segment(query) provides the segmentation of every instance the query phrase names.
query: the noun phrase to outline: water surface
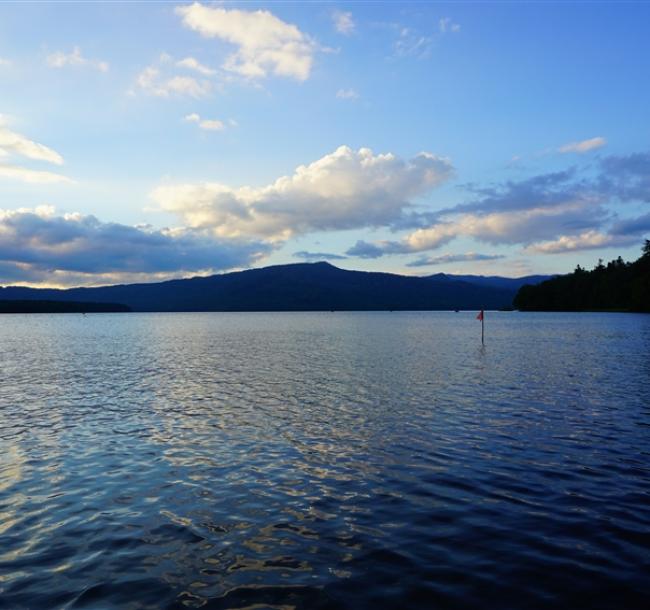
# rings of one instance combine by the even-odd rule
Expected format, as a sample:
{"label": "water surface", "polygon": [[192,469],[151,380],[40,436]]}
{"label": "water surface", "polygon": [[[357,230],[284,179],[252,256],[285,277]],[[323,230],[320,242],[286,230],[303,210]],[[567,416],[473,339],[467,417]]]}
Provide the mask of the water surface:
{"label": "water surface", "polygon": [[485,348],[474,313],[175,314],[7,315],[0,318],[0,607],[7,608],[436,608],[648,608],[650,597],[650,316],[617,314],[555,314],[487,313]]}

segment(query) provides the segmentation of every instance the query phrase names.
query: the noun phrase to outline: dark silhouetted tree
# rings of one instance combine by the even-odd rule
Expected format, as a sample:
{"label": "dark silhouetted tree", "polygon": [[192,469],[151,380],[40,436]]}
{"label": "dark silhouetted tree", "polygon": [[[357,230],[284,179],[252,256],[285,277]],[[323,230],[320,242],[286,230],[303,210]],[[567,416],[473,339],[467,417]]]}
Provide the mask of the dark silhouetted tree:
{"label": "dark silhouetted tree", "polygon": [[515,297],[514,306],[522,310],[565,311],[596,310],[617,310],[643,312],[650,312],[650,240],[645,240],[641,257],[633,263],[626,263],[620,256],[606,265],[600,259],[592,271],[588,271],[577,265],[573,273],[548,280],[536,286],[523,286]]}

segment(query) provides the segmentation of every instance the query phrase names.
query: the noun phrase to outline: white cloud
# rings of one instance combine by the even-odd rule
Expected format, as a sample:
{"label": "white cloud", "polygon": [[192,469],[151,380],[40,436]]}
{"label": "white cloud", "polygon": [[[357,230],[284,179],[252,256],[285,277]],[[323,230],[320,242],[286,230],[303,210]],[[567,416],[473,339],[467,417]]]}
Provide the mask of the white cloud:
{"label": "white cloud", "polygon": [[0,68],[5,67],[10,67],[12,64],[11,60],[1,57],[0,58]]}
{"label": "white cloud", "polygon": [[211,76],[216,74],[217,71],[202,64],[196,59],[192,57],[188,57],[183,59],[176,62],[177,66],[195,71],[205,76]]}
{"label": "white cloud", "polygon": [[578,226],[584,223],[591,210],[594,217],[598,216],[598,202],[587,198],[567,201],[554,206],[480,214],[463,214],[451,220],[437,224],[431,227],[417,230],[406,237],[405,244],[410,251],[420,251],[434,249],[458,237],[470,237],[493,244],[528,244],[535,241],[553,238],[573,225]]}
{"label": "white cloud", "polygon": [[[13,156],[21,157],[35,161],[42,161],[58,165],[63,165],[63,158],[59,153],[44,145],[36,142],[8,128],[6,118],[0,115],[0,157],[4,160]],[[8,178],[30,183],[68,183],[73,182],[68,178],[59,174],[47,171],[31,169],[10,163],[2,162],[0,166],[0,178]]]}
{"label": "white cloud", "polygon": [[196,113],[192,113],[184,116],[184,121],[189,122],[196,123],[200,129],[211,131],[221,131],[225,129],[225,125],[222,121],[214,119],[201,119],[200,115]]}
{"label": "white cloud", "polygon": [[331,15],[336,31],[341,34],[346,35],[352,34],[357,29],[351,12],[348,12],[336,10]]}
{"label": "white cloud", "polygon": [[415,230],[399,241],[386,241],[374,243],[359,242],[349,250],[346,254],[368,258],[377,258],[385,254],[422,252],[436,249],[458,238],[463,237],[494,245],[515,244],[529,245],[546,240],[554,240],[560,235],[569,233],[576,234],[582,231],[589,231],[603,223],[606,214],[597,198],[584,197],[564,201],[545,206],[480,213],[445,214],[433,225]]}
{"label": "white cloud", "polygon": [[223,69],[251,78],[265,77],[270,74],[304,80],[309,77],[313,62],[313,57],[316,47],[315,43],[294,25],[287,23],[265,10],[249,11],[206,6],[198,3],[176,7],[176,12],[182,19],[184,25],[207,38],[217,38],[236,46],[237,50],[226,58]]}
{"label": "white cloud", "polygon": [[580,250],[628,246],[639,242],[639,235],[614,235],[594,230],[590,230],[576,235],[563,235],[554,240],[537,243],[527,247],[525,251],[530,253],[553,254],[577,251]]}
{"label": "white cloud", "polygon": [[4,152],[19,155],[34,160],[44,161],[59,165],[63,165],[63,159],[60,154],[48,147],[33,141],[22,135],[10,130],[7,126],[7,120],[0,114],[0,147]]}
{"label": "white cloud", "polygon": [[199,123],[199,127],[205,130],[220,131],[225,128],[224,123],[218,120],[201,120]]}
{"label": "white cloud", "polygon": [[563,154],[570,153],[576,153],[581,154],[604,147],[607,143],[606,139],[602,137],[594,137],[586,140],[568,143],[558,148],[558,152]]}
{"label": "white cloud", "polygon": [[359,98],[359,94],[356,90],[349,88],[351,89],[339,89],[336,94],[337,99],[348,99],[353,100]]}
{"label": "white cloud", "polygon": [[451,18],[447,17],[439,19],[439,30],[442,34],[449,33],[456,33],[460,32],[461,28],[460,24],[453,22]]}
{"label": "white cloud", "polygon": [[39,170],[35,170],[19,166],[0,164],[0,177],[14,179],[29,183],[72,183],[73,181],[67,177],[53,172]]}
{"label": "white cloud", "polygon": [[449,160],[427,153],[422,153],[407,161],[390,154],[375,154],[368,148],[355,150],[342,145],[335,151],[308,165],[299,166],[292,175],[280,177],[273,183],[260,187],[247,186],[234,187],[212,182],[193,184],[162,185],[152,192],[151,196],[161,210],[177,214],[187,226],[212,230],[215,234],[229,237],[254,235],[273,240],[284,240],[295,234],[318,230],[343,229],[385,225],[396,220],[415,198],[429,192],[452,175],[453,169]]}
{"label": "white cloud", "polygon": [[136,80],[137,87],[141,90],[151,95],[166,98],[174,96],[185,96],[198,99],[207,95],[211,92],[212,87],[210,82],[204,79],[200,80],[190,76],[171,75],[163,73],[160,67],[152,65],[145,68],[138,76]]}
{"label": "white cloud", "polygon": [[109,65],[106,61],[84,58],[80,48],[76,45],[71,53],[66,53],[58,51],[47,56],[46,61],[49,66],[55,68],[62,68],[67,66],[88,67],[104,72],[109,71]]}

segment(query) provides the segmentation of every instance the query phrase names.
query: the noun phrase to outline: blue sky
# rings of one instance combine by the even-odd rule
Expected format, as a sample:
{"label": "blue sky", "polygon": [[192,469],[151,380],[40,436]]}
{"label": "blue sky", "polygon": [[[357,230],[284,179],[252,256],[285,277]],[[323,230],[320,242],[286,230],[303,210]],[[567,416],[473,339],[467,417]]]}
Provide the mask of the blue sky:
{"label": "blue sky", "polygon": [[637,258],[643,238],[650,236],[650,40],[647,35],[650,4],[629,2],[202,3],[50,3],[2,3],[0,12],[0,284],[75,285],[163,279],[296,261],[328,259],[340,267],[417,274],[444,272],[519,275],[570,271],[577,263],[590,268],[598,258]]}

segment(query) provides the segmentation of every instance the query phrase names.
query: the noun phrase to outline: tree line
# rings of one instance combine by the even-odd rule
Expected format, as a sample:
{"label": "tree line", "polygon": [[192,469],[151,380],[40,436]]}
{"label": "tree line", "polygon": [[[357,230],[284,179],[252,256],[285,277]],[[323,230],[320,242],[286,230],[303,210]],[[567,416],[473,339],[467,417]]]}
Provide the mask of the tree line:
{"label": "tree line", "polygon": [[517,309],[525,311],[567,311],[612,310],[650,313],[650,240],[645,240],[641,257],[633,262],[625,262],[620,256],[605,265],[601,258],[592,270],[583,269],[579,264],[571,274],[556,277],[536,285],[526,285],[521,288],[515,297],[513,305]]}

